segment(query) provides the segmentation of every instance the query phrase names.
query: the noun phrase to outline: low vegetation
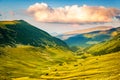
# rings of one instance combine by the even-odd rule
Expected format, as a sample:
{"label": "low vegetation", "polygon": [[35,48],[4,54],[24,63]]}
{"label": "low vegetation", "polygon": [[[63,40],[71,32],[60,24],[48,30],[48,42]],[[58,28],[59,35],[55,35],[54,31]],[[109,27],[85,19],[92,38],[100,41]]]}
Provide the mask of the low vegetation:
{"label": "low vegetation", "polygon": [[45,70],[49,69],[50,66],[58,64],[63,64],[65,62],[72,61],[76,60],[75,59],[71,51],[64,50],[64,51],[58,48],[54,49],[55,48],[49,48],[47,47],[46,49],[38,47],[28,46],[21,45],[17,45],[17,47],[12,47],[8,46],[4,47],[0,47],[0,79],[3,80],[11,80],[12,78],[23,77],[25,76],[30,77],[37,78],[44,74],[46,74]]}
{"label": "low vegetation", "polygon": [[[43,31],[38,29],[33,26],[22,20],[16,20],[14,21],[4,21],[0,22],[0,80],[119,80],[120,78],[120,34],[115,32],[113,34],[114,38],[113,38],[108,41],[104,41],[101,43],[92,46],[87,48],[76,46],[69,48],[65,42],[61,41],[61,40],[51,36],[47,33]],[[89,35],[87,35],[87,37],[92,37]]]}
{"label": "low vegetation", "polygon": [[[120,52],[116,52],[118,53],[115,53],[99,56],[94,57],[94,56],[89,57],[85,59],[78,58],[77,61],[73,61],[68,63],[66,62],[62,63],[62,66],[61,64],[57,64],[53,65],[48,68],[41,69],[41,73],[43,73],[38,75],[40,76],[35,77],[35,76],[33,77],[25,76],[18,78],[13,78],[13,80],[86,80],[84,79],[91,80],[119,80],[120,76],[120,67],[119,69],[120,63],[119,64],[120,55],[119,57]],[[39,71],[38,73],[40,73]],[[36,73],[35,75],[37,75]]]}

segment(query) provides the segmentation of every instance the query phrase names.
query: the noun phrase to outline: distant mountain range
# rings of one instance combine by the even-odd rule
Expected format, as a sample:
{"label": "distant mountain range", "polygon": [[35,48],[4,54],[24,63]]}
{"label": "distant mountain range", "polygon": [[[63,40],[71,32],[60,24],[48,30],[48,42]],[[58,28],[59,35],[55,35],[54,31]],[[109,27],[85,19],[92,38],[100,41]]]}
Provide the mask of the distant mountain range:
{"label": "distant mountain range", "polygon": [[63,33],[64,34],[57,35],[55,36],[63,40],[65,40],[73,36],[77,35],[91,32],[96,31],[101,31],[108,30],[114,28],[111,26],[99,26],[91,28],[90,28],[79,30],[72,31]]}
{"label": "distant mountain range", "polygon": [[14,46],[16,44],[30,45],[35,46],[39,46],[44,47],[46,46],[55,47],[59,46],[60,47],[68,48],[67,44],[59,39],[54,37],[53,37],[44,31],[37,28],[31,25],[23,20],[16,20],[12,21],[0,21],[0,45],[2,46],[7,45]]}
{"label": "distant mountain range", "polygon": [[120,30],[120,27],[116,28],[114,28],[106,30],[102,30],[104,29],[98,31],[94,31],[86,33],[81,34],[77,34],[73,36],[68,38],[69,39],[63,40],[70,46],[76,46],[87,47],[101,42],[104,41],[108,40],[114,36],[117,35]]}

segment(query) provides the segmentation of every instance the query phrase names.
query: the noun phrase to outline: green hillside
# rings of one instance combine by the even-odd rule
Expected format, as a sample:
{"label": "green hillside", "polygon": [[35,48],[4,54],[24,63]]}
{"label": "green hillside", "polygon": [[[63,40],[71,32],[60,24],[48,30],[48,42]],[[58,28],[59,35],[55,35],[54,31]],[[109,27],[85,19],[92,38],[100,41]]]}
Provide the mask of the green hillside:
{"label": "green hillside", "polygon": [[8,46],[4,47],[0,47],[0,80],[11,80],[13,78],[17,78],[26,76],[29,77],[34,78],[38,78],[42,75],[47,73],[43,70],[47,70],[50,66],[57,64],[62,64],[64,62],[70,61],[74,60],[74,56],[72,55],[71,51],[65,50],[63,51],[62,49],[56,48],[57,49],[53,48],[49,48],[51,47],[44,49],[39,47],[27,46],[21,45],[17,45],[17,47],[10,47]]}
{"label": "green hillside", "polygon": [[88,52],[94,55],[101,55],[110,53],[120,51],[120,34],[117,35],[112,39],[108,41],[105,41],[101,43],[95,45],[87,49]]}
{"label": "green hillside", "polygon": [[55,47],[57,46],[61,47],[59,46],[66,48],[68,48],[68,46],[62,41],[49,35],[49,34],[44,31],[37,28],[22,20],[15,20],[13,21],[0,21],[0,45],[11,45],[13,46],[15,44],[19,44],[30,45],[43,47],[48,46]]}
{"label": "green hillside", "polygon": [[53,37],[44,31],[37,28],[22,20],[15,20],[13,21],[0,21],[0,80],[10,80],[13,78],[28,76],[30,77],[34,77],[36,78],[43,74],[47,74],[42,70],[50,68],[48,67],[56,64],[60,64],[64,62],[76,60],[66,43],[57,38]]}
{"label": "green hillside", "polygon": [[57,68],[57,71],[48,71],[49,73],[50,74],[46,76],[46,75],[41,76],[40,80],[41,79],[51,79],[66,80],[119,80],[120,78],[120,66],[119,68],[120,64],[119,62],[120,58],[120,52],[116,52],[118,53],[114,53],[106,55],[101,56],[91,57],[84,59],[79,59],[75,62],[71,62],[70,64],[66,64],[62,66],[60,66],[56,65],[56,66],[52,68]]}
{"label": "green hillside", "polygon": [[76,59],[72,54],[71,56],[71,52],[67,50],[64,51],[58,48],[59,49],[52,48],[48,48],[43,50],[42,48],[38,47],[29,46],[17,45],[17,47],[1,47],[0,50],[0,80],[65,80],[79,80],[79,79],[83,80],[87,79],[88,80],[100,80],[98,79],[107,80],[119,80],[120,76],[120,67],[119,69],[120,63],[119,64],[120,56],[120,52],[113,53],[99,56],[94,56],[90,55],[86,57],[87,58],[83,58],[80,56],[76,56]]}
{"label": "green hillside", "polygon": [[[25,75],[18,78],[13,78],[13,80],[119,80],[120,78],[120,62],[119,64],[120,56],[119,57],[120,53],[120,52],[116,52],[118,53],[114,53],[100,56],[92,56],[85,59],[82,59],[78,58],[77,61],[73,61],[65,62],[62,64],[55,64],[51,66],[44,68],[43,67],[40,71],[39,68],[35,68],[37,69],[39,69],[34,71],[37,71],[34,75],[33,70],[30,70],[29,70],[29,74],[30,76],[23,74]],[[25,68],[24,68],[25,70],[27,69]],[[30,71],[31,71],[31,75],[30,72]],[[39,73],[42,72],[41,74]]]}

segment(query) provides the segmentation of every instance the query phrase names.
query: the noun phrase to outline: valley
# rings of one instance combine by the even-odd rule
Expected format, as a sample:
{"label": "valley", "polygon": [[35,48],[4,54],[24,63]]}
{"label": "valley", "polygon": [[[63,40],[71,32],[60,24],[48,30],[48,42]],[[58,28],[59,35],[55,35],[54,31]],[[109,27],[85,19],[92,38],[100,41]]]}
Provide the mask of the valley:
{"label": "valley", "polygon": [[[120,78],[120,65],[119,60],[120,62],[120,34],[118,28],[114,30],[114,29],[109,30],[106,34],[98,36],[98,35],[96,36],[103,39],[105,39],[107,35],[112,35],[110,34],[114,32],[113,31],[117,30],[117,34],[116,34],[112,37],[109,39],[85,48],[80,48],[74,49],[70,47],[63,41],[50,35],[46,32],[35,27],[23,20],[15,20],[13,21],[0,21],[0,80],[119,80]],[[90,36],[96,34],[96,32],[92,32]],[[89,37],[89,35],[85,36]],[[83,44],[78,44],[81,45]]]}

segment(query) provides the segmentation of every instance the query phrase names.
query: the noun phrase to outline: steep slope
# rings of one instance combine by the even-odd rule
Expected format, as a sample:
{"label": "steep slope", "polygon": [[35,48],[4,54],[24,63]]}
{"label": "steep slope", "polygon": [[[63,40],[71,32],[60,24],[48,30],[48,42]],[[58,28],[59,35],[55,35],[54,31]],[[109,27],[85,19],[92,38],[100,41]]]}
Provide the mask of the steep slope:
{"label": "steep slope", "polygon": [[14,21],[0,21],[0,44],[2,45],[7,44],[7,45],[22,44],[26,45],[39,46],[43,47],[48,46],[54,47],[57,46],[67,48],[69,47],[62,41],[49,35],[49,34],[44,31],[37,28],[33,26],[22,20],[16,20]]}
{"label": "steep slope", "polygon": [[94,55],[101,55],[110,53],[115,52],[116,52],[120,51],[120,33],[118,34],[112,39],[108,41],[105,41],[103,42],[90,47],[91,48],[87,48],[87,52],[88,52]]}
{"label": "steep slope", "polygon": [[114,28],[109,30],[101,31],[96,31],[88,33],[86,33],[78,35],[71,37],[64,41],[70,46],[76,46],[87,47],[101,42],[104,41],[108,40],[114,36],[118,34],[117,33],[120,31],[120,27],[116,28]]}

